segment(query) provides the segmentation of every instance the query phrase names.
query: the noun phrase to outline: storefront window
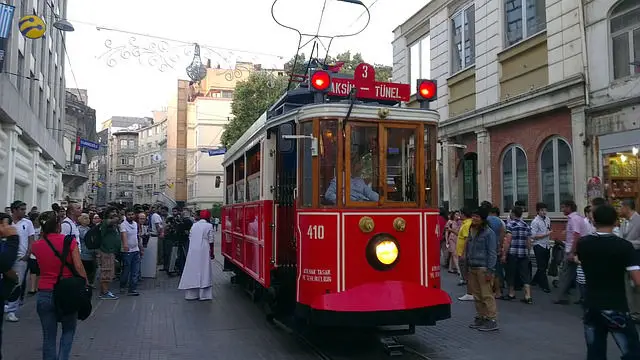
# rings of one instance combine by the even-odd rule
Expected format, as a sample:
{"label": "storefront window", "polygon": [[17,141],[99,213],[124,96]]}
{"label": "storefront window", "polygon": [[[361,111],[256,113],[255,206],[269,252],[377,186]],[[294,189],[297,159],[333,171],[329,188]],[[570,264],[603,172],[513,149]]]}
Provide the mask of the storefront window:
{"label": "storefront window", "polygon": [[338,152],[338,126],[337,121],[320,121],[320,130],[318,147],[320,164],[319,175],[319,185],[320,203],[323,205],[331,205],[335,204],[335,200],[325,199],[325,195],[328,191],[330,196],[335,193],[337,185],[336,171]]}
{"label": "storefront window", "polygon": [[386,130],[387,132],[387,143],[386,166],[387,170],[386,175],[386,201],[405,202],[417,202],[416,185],[417,180],[415,171],[417,167],[416,158],[415,129],[390,128]]}
{"label": "storefront window", "polygon": [[619,205],[622,200],[629,199],[634,199],[636,203],[640,203],[640,163],[638,151],[636,147],[636,151],[628,151],[605,154],[603,161],[603,171],[606,197],[615,205]]}
{"label": "storefront window", "polygon": [[528,176],[526,156],[522,148],[515,145],[511,145],[506,150],[503,156],[502,167],[502,187],[503,201],[502,203],[503,211],[510,211],[516,201],[521,201],[528,205]]}
{"label": "storefront window", "polygon": [[560,202],[567,200],[573,200],[573,180],[572,157],[571,150],[567,142],[559,138],[555,138],[548,141],[544,146],[540,155],[541,199],[547,206],[549,212],[560,212]]}

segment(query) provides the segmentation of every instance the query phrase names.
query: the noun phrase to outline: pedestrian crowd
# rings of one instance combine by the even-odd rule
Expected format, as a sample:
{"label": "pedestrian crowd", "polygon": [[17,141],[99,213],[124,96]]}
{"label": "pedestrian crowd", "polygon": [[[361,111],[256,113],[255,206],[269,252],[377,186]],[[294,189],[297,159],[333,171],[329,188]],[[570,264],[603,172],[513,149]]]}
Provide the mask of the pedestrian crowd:
{"label": "pedestrian crowd", "polygon": [[[561,203],[561,210],[566,218],[565,230],[558,232],[553,230],[547,212],[548,207],[543,203],[536,204],[536,215],[529,225],[523,218],[526,205],[517,201],[505,219],[501,219],[499,209],[484,201],[479,207],[447,213],[441,209],[442,243],[443,262],[449,272],[458,276],[458,285],[466,287],[466,292],[458,300],[475,302],[476,316],[469,327],[483,331],[498,331],[497,300],[514,301],[518,291],[522,291],[521,303],[534,305],[532,287],[538,286],[545,293],[555,292],[554,304],[569,305],[572,291],[577,288],[575,303],[581,305],[588,360],[606,359],[608,334],[612,335],[622,354],[622,359],[640,359],[640,342],[635,324],[640,322],[640,216],[632,199],[623,200],[618,209],[602,198],[595,198],[580,216],[575,201],[567,200]],[[533,272],[531,257],[535,258],[536,272]],[[550,283],[549,278],[557,278]]]}
{"label": "pedestrian crowd", "polygon": [[[42,360],[69,360],[78,319],[83,320],[90,316],[92,289],[97,289],[99,300],[117,300],[121,296],[139,296],[138,285],[145,277],[156,278],[158,264],[168,276],[182,275],[179,288],[187,290],[186,299],[210,300],[212,296],[211,267],[214,227],[221,222],[206,210],[194,213],[175,207],[170,215],[168,207],[161,204],[141,205],[125,208],[116,204],[99,210],[96,206],[71,202],[64,208],[57,204],[52,204],[52,210],[40,212],[34,205],[28,213],[26,203],[18,200],[13,202],[0,216],[0,299],[4,304],[4,321],[16,323],[20,321],[19,314],[26,297],[35,296],[36,308],[42,327],[43,341]],[[0,360],[2,356],[2,321],[0,321]],[[86,295],[88,305],[83,306],[81,300],[72,300]],[[114,283],[119,285],[119,295],[111,290]],[[61,325],[62,333],[57,344],[58,323]]]}

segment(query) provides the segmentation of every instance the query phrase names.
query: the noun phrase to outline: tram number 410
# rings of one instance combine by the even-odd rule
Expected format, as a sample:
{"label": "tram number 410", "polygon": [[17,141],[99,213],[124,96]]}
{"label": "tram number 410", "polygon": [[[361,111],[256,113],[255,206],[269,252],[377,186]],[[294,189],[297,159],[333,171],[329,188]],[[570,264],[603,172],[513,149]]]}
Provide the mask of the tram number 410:
{"label": "tram number 410", "polygon": [[324,239],[325,235],[325,229],[323,225],[310,225],[308,228],[307,234],[310,239],[320,240]]}

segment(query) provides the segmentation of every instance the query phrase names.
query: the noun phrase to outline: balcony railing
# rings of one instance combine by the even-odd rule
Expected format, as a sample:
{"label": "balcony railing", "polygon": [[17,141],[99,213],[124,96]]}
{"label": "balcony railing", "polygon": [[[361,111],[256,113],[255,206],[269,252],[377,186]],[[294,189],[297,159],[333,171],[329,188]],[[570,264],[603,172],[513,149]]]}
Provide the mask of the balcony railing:
{"label": "balcony railing", "polygon": [[88,166],[85,164],[75,164],[71,161],[67,161],[66,166],[64,172],[65,175],[69,175],[78,176],[88,177]]}

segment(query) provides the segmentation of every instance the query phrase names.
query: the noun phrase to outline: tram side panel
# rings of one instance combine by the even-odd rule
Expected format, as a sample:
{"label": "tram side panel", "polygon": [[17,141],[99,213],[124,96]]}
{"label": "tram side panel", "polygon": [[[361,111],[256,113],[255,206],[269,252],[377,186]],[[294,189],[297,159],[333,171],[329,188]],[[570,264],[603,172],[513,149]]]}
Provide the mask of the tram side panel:
{"label": "tram side panel", "polygon": [[272,219],[273,201],[258,201],[249,203],[232,205],[223,208],[222,253],[225,259],[225,270],[241,271],[265,287],[270,286],[271,257],[273,247],[270,226]]}
{"label": "tram side panel", "polygon": [[429,287],[440,289],[441,287],[440,268],[440,235],[444,229],[439,229],[438,220],[439,213],[437,209],[429,209],[424,214],[426,243],[428,267],[427,270],[427,283]]}
{"label": "tram side panel", "polygon": [[340,232],[340,214],[336,212],[297,212],[296,230],[298,242],[298,268],[296,282],[296,302],[303,304],[314,304],[325,294],[332,294],[339,293],[341,289],[340,282],[341,274],[339,270],[339,244],[341,240]]}

